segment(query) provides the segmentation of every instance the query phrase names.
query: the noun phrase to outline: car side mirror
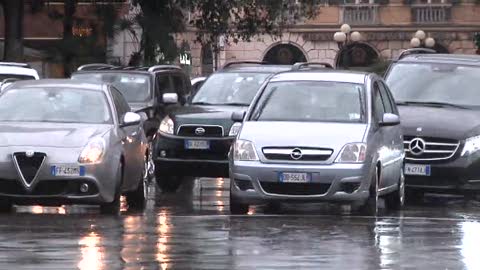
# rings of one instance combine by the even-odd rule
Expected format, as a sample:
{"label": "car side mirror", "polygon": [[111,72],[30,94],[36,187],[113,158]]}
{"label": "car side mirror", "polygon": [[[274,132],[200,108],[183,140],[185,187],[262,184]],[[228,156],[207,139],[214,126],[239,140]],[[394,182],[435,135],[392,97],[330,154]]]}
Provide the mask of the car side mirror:
{"label": "car side mirror", "polygon": [[142,118],[140,114],[132,112],[127,112],[123,117],[122,122],[120,126],[123,127],[132,126],[140,124],[142,120]]}
{"label": "car side mirror", "polygon": [[165,93],[164,95],[163,93],[162,99],[163,103],[168,104],[177,104],[178,102],[178,95],[175,93]]}
{"label": "car side mirror", "polygon": [[244,111],[236,111],[232,113],[231,119],[235,122],[243,122],[244,118],[245,118],[246,112]]}
{"label": "car side mirror", "polygon": [[400,123],[400,118],[398,115],[389,113],[385,113],[382,120],[379,124],[381,125],[379,126],[392,126],[399,125]]}

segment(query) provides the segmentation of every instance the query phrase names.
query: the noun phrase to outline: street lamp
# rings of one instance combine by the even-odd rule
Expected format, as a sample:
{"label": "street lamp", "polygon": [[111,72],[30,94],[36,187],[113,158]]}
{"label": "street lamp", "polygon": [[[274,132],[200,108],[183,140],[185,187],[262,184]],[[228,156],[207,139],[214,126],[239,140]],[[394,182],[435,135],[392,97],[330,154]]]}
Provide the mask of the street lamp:
{"label": "street lamp", "polygon": [[419,47],[423,47],[432,48],[434,47],[436,43],[435,39],[431,37],[427,37],[427,35],[423,30],[419,30],[415,32],[414,36],[410,41],[410,46],[414,48]]}
{"label": "street lamp", "polygon": [[351,32],[351,26],[347,24],[343,24],[340,28],[339,32],[334,33],[333,37],[334,41],[338,43],[338,48],[341,49],[346,45],[351,42],[359,42],[362,38],[361,34],[357,31]]}

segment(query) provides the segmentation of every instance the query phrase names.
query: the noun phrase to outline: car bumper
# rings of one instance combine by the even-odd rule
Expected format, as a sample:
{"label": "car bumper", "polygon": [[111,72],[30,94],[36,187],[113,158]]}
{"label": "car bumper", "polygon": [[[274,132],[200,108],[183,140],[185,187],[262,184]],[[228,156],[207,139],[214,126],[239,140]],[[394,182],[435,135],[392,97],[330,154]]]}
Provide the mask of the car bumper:
{"label": "car bumper", "polygon": [[480,190],[480,155],[476,154],[468,157],[459,157],[453,160],[439,162],[439,161],[430,163],[426,161],[421,162],[417,161],[406,160],[405,163],[408,164],[429,165],[431,173],[430,176],[405,175],[405,183],[407,188],[416,189],[420,189],[426,191],[452,193],[460,193],[472,191],[479,192]]}
{"label": "car bumper", "polygon": [[[154,145],[154,155],[155,167],[157,175],[201,176],[208,177],[213,177],[228,176],[228,155],[233,139],[229,137],[209,138],[193,138],[169,135],[161,134],[157,134]],[[210,149],[200,150],[190,150],[185,148],[185,140],[204,140],[209,142]]]}
{"label": "car bumper", "polygon": [[[371,169],[362,164],[341,164],[321,165],[269,164],[257,162],[235,162],[231,168],[230,172],[231,184],[231,195],[241,203],[248,204],[259,204],[271,201],[304,201],[308,202],[323,201],[331,201],[348,202],[363,201],[369,197],[370,177]],[[279,172],[303,172],[310,173],[312,178],[310,184],[287,184],[279,182]]]}
{"label": "car bumper", "polygon": [[[103,162],[96,164],[78,164],[77,161],[81,149],[61,148],[32,148],[37,152],[47,153],[47,157],[39,170],[36,178],[31,184],[30,188],[27,187],[21,178],[13,162],[13,158],[11,153],[25,151],[24,147],[16,147],[14,148],[0,148],[0,151],[6,154],[0,162],[0,198],[7,199],[15,203],[24,204],[96,204],[107,203],[113,201],[115,193],[118,191],[119,183],[118,170],[119,162],[112,162],[114,159],[108,155],[104,157]],[[84,173],[80,176],[54,176],[52,173],[52,166],[62,166],[60,165],[77,166],[84,166]],[[82,192],[79,187],[83,184],[88,184],[88,191]]]}

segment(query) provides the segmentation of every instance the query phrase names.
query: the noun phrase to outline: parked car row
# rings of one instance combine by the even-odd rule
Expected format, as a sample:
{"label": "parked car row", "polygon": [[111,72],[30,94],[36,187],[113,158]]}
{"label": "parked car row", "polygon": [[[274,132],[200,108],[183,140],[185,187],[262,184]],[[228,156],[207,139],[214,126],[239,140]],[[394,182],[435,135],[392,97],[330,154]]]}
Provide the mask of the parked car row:
{"label": "parked car row", "polygon": [[148,181],[154,177],[163,192],[175,192],[186,178],[207,176],[230,177],[230,208],[232,213],[245,214],[251,205],[289,201],[300,202],[326,201],[350,204],[367,214],[376,214],[381,198],[389,209],[400,209],[406,200],[420,200],[425,192],[459,193],[469,196],[477,195],[480,188],[479,120],[480,100],[476,92],[480,60],[478,56],[436,54],[429,50],[406,50],[388,69],[385,80],[374,74],[337,70],[325,63],[298,63],[294,65],[271,65],[261,62],[249,61],[229,63],[209,77],[190,80],[180,68],[168,65],[149,67],[119,67],[103,64],[91,64],[80,67],[70,80],[56,80],[16,82],[4,87],[0,99],[0,123],[3,127],[0,150],[5,152],[0,163],[0,207],[6,211],[14,203],[88,203],[101,205],[102,213],[117,213],[120,206],[120,195],[125,194],[130,207],[144,207]]}

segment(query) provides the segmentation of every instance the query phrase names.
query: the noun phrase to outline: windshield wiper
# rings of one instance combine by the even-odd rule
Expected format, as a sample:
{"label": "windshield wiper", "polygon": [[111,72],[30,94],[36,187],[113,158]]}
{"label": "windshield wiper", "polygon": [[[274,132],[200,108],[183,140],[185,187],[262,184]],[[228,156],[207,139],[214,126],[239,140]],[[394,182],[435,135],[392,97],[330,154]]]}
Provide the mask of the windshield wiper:
{"label": "windshield wiper", "polygon": [[402,102],[397,102],[397,105],[422,105],[426,106],[445,107],[450,107],[462,109],[471,109],[466,106],[459,105],[450,103],[442,102],[431,102],[413,101],[400,101]]}
{"label": "windshield wiper", "polygon": [[215,104],[214,104],[206,102],[194,102],[190,104],[195,105],[217,105]]}
{"label": "windshield wiper", "polygon": [[234,106],[249,106],[250,104],[245,103],[233,102],[231,103],[225,103],[221,105]]}

